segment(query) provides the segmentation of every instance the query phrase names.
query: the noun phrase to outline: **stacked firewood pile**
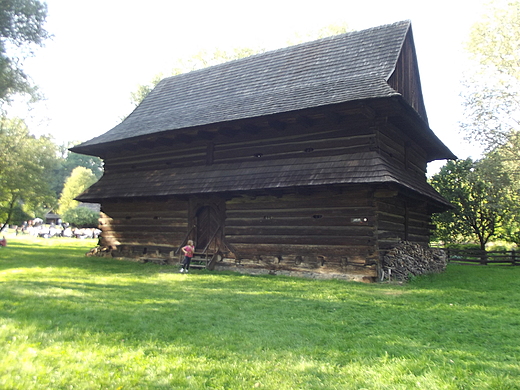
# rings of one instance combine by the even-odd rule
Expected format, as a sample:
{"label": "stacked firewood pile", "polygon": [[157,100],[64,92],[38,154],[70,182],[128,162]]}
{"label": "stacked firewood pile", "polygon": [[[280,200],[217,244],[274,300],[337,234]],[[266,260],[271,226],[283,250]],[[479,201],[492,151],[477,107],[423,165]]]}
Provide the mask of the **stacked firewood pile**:
{"label": "stacked firewood pile", "polygon": [[411,243],[406,241],[402,241],[396,246],[390,250],[384,255],[381,280],[393,280],[406,281],[412,276],[431,273],[439,273],[445,270],[447,263],[447,258],[446,254],[443,250],[424,247],[418,244]]}

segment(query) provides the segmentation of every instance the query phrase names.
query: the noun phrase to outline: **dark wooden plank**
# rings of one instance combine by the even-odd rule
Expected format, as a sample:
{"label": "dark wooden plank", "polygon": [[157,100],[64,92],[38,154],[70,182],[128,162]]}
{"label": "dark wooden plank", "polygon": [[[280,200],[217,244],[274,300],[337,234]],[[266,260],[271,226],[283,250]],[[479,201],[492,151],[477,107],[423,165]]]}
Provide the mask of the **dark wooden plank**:
{"label": "dark wooden plank", "polygon": [[241,236],[245,235],[254,236],[271,236],[276,235],[291,236],[298,235],[311,237],[318,236],[313,240],[319,240],[323,236],[331,236],[346,237],[350,236],[365,237],[373,237],[374,233],[373,227],[369,226],[340,226],[328,227],[322,226],[318,229],[312,226],[252,226],[234,227],[226,226],[225,231],[226,237],[233,239],[232,236]]}
{"label": "dark wooden plank", "polygon": [[280,235],[270,236],[265,235],[260,237],[256,235],[236,235],[234,236],[226,236],[226,240],[230,242],[234,246],[239,243],[245,243],[256,244],[263,243],[289,245],[316,245],[318,244],[329,245],[362,246],[360,245],[372,246],[374,243],[374,238],[370,237],[347,237],[311,236],[285,236]]}

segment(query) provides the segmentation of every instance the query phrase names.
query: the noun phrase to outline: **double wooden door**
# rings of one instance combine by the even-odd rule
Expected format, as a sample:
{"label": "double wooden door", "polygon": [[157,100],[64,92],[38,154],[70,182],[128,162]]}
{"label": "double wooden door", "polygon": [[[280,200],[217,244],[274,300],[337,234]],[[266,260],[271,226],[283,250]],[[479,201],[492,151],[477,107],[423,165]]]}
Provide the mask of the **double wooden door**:
{"label": "double wooden door", "polygon": [[195,223],[196,225],[196,250],[204,250],[212,240],[218,239],[219,232],[218,231],[221,227],[220,217],[218,212],[214,207],[207,205],[199,208],[196,213]]}

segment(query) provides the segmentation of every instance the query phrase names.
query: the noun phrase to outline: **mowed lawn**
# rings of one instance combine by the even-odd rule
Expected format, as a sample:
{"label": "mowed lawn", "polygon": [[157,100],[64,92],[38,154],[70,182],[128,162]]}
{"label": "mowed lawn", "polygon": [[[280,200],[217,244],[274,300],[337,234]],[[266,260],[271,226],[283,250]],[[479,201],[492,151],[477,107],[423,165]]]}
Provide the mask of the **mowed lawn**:
{"label": "mowed lawn", "polygon": [[253,276],[205,271],[179,275],[176,267],[83,256],[96,242],[70,239],[36,239],[26,237],[9,237],[8,246],[0,250],[0,389],[381,389],[520,389],[520,267],[449,266],[445,274],[417,278],[407,284],[366,284],[338,281],[324,281],[274,276]]}

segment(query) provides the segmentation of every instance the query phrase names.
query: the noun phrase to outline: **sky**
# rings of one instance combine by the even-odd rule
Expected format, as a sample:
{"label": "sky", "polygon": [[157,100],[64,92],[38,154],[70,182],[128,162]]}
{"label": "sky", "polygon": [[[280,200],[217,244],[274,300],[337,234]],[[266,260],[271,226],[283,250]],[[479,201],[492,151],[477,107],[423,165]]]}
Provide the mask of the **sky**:
{"label": "sky", "polygon": [[158,73],[169,74],[178,59],[188,59],[202,50],[229,49],[240,47],[276,49],[284,46],[298,34],[302,35],[333,24],[346,24],[349,29],[358,30],[403,20],[411,20],[426,108],[431,129],[459,158],[478,157],[478,149],[464,142],[458,130],[462,112],[460,98],[462,73],[470,66],[464,48],[472,24],[481,18],[484,11],[484,0],[362,0],[266,0],[262,1],[208,0],[191,1],[171,0],[47,0],[48,14],[46,29],[54,36],[23,66],[45,96],[45,100],[29,108],[24,104],[15,105],[11,113],[25,119],[31,131],[36,135],[51,134],[57,143],[72,141],[85,141],[106,132],[116,125],[134,109],[129,96],[139,85],[149,83]]}

